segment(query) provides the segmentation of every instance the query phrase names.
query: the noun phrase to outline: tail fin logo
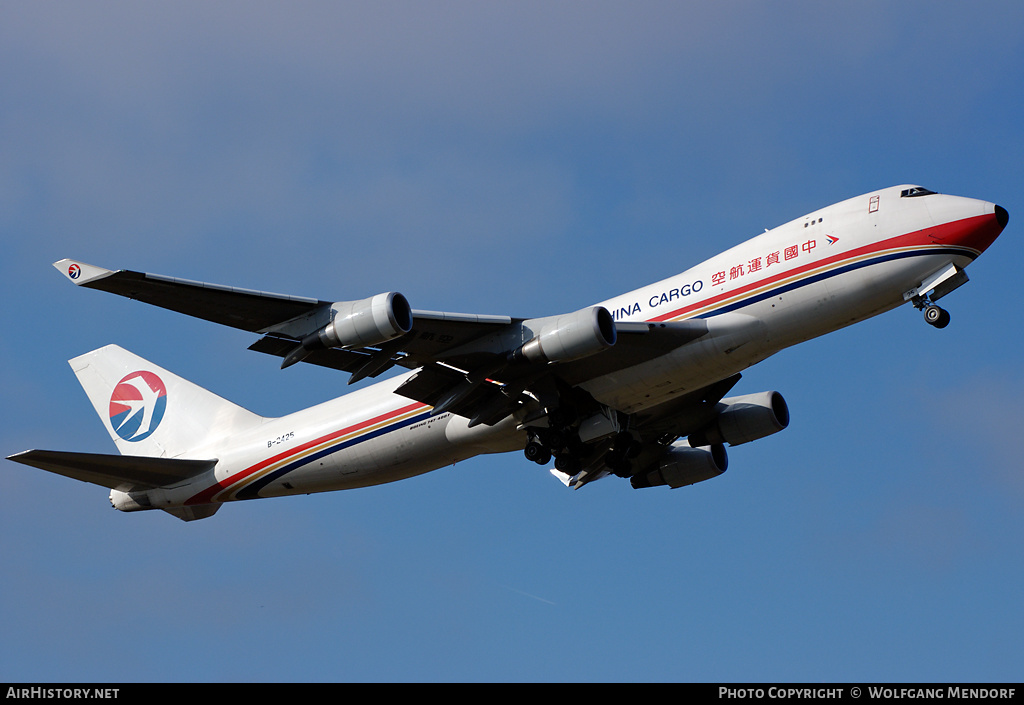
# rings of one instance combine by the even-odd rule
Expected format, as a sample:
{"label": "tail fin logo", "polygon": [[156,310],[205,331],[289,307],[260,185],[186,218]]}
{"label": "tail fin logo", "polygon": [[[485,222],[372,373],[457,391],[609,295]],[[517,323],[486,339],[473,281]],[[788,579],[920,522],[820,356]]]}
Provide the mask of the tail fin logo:
{"label": "tail fin logo", "polygon": [[161,379],[154,373],[147,371],[137,371],[127,375],[116,385],[110,398],[109,413],[111,426],[120,438],[130,442],[137,442],[149,437],[158,427],[164,415],[167,397],[166,387]]}

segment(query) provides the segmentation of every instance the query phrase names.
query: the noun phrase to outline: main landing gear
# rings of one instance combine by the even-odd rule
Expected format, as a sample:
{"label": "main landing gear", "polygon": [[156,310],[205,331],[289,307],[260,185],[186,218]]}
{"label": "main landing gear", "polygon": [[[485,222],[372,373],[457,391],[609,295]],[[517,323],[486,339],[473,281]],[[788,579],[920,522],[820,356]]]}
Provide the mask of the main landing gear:
{"label": "main landing gear", "polygon": [[552,455],[550,451],[539,442],[532,440],[525,445],[524,454],[526,459],[541,465],[546,465],[551,459]]}
{"label": "main landing gear", "polygon": [[[554,458],[554,468],[571,476],[581,469],[581,461],[589,452],[584,443],[572,432],[551,429],[537,430],[533,432],[524,449],[524,454],[527,460],[545,466]],[[612,472],[621,477],[630,477],[634,471],[632,460],[641,453],[642,446],[629,432],[623,431],[614,436],[604,456],[604,464]]]}
{"label": "main landing gear", "polygon": [[554,458],[554,465],[556,469],[567,474],[572,475],[579,471],[580,465],[577,456],[569,453],[562,449],[554,456],[551,450],[540,442],[535,439],[528,442],[524,450],[524,454],[527,459],[540,465],[547,465]]}

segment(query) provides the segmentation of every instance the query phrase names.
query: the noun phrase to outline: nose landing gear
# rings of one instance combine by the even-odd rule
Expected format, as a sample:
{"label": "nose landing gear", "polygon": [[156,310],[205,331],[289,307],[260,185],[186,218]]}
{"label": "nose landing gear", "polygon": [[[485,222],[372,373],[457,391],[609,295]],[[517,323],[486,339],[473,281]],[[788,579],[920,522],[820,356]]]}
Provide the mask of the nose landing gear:
{"label": "nose landing gear", "polygon": [[938,270],[924,280],[916,287],[903,293],[904,301],[911,301],[915,308],[924,311],[924,318],[928,324],[940,329],[946,327],[950,321],[949,313],[933,303],[966,283],[968,279],[965,271],[950,262],[945,268]]}
{"label": "nose landing gear", "polygon": [[926,322],[936,328],[941,329],[946,327],[950,321],[950,314],[945,310],[934,304],[929,304],[924,309],[924,317]]}

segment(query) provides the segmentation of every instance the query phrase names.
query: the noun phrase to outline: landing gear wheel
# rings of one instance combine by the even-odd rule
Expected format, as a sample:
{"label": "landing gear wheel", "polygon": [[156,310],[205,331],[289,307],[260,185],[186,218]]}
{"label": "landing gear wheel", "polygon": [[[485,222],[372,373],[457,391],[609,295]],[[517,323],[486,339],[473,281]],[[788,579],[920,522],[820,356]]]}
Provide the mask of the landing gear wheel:
{"label": "landing gear wheel", "polygon": [[579,470],[579,462],[572,456],[563,454],[556,457],[555,462],[555,467],[556,469],[569,475],[575,475]]}
{"label": "landing gear wheel", "polygon": [[527,459],[542,465],[548,463],[551,458],[551,453],[545,447],[538,443],[531,441],[526,446],[524,450],[524,454]]}
{"label": "landing gear wheel", "polygon": [[939,306],[933,304],[926,307],[924,311],[924,317],[926,322],[936,328],[941,329],[946,327],[950,321],[950,314]]}

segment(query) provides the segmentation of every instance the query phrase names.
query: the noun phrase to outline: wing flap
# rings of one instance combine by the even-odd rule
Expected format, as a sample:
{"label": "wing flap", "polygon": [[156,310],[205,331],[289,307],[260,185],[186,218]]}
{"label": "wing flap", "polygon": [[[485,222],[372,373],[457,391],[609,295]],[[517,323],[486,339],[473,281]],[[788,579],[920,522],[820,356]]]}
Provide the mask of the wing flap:
{"label": "wing flap", "polygon": [[738,373],[669,402],[634,415],[634,422],[646,441],[668,436],[675,437],[687,436],[705,426],[714,418],[716,405],[741,379],[742,374]]}
{"label": "wing flap", "polygon": [[[334,369],[352,374],[365,365],[371,356],[365,352],[338,348],[309,351],[302,361],[304,362]],[[251,345],[247,349],[284,358],[288,356],[296,347],[296,341],[273,336],[265,336]]]}
{"label": "wing flap", "polygon": [[519,408],[520,404],[517,400],[505,395],[498,384],[486,379],[474,379],[451,369],[436,365],[419,370],[394,391],[395,393],[434,407],[434,413],[449,412],[470,419],[470,427],[481,423],[493,425]]}
{"label": "wing flap", "polygon": [[113,489],[152,488],[174,484],[186,480],[211,469],[216,465],[217,460],[193,460],[41,450],[30,450],[7,457],[12,461],[38,468],[78,480]]}

